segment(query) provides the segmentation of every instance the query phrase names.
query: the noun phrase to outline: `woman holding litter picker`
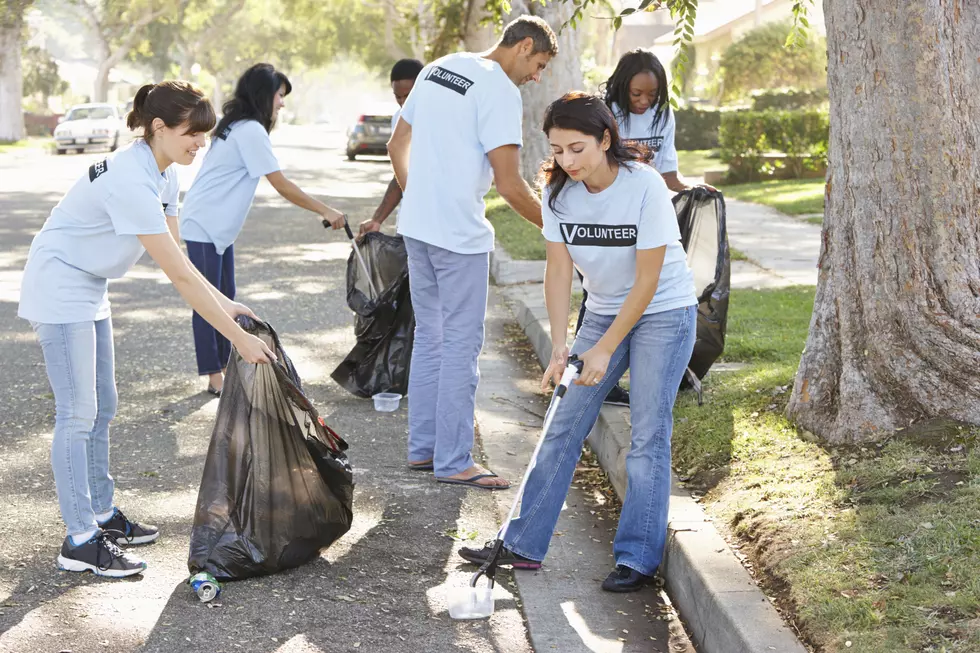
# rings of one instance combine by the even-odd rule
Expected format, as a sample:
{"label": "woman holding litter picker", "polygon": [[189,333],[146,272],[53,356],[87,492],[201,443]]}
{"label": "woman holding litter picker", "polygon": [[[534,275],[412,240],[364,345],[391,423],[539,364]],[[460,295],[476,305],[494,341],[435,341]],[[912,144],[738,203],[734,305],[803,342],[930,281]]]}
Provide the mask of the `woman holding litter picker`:
{"label": "woman holding litter picker", "polygon": [[[632,445],[626,460],[628,488],[613,548],[617,567],[601,585],[608,592],[638,591],[653,576],[661,562],[665,543],[670,483],[670,447],[673,403],[695,342],[696,298],[692,275],[687,266],[669,190],[656,170],[639,162],[643,154],[622,143],[613,114],[600,98],[574,91],[554,102],[546,112],[544,126],[554,157],[542,167],[544,236],[548,243],[545,294],[554,343],[552,358],[541,382],[559,381],[570,355],[566,344],[573,267],[582,271],[589,292],[586,316],[571,349],[584,363],[580,377],[568,391],[557,411],[525,490],[520,515],[509,527],[498,563],[524,569],[538,569],[545,555],[585,440],[596,421],[605,395],[629,369],[632,393]],[[481,550],[461,549],[462,557],[480,565],[489,557],[492,544]]]}
{"label": "woman holding litter picker", "polygon": [[[336,229],[343,227],[345,219],[342,214],[308,195],[284,175],[273,151],[269,135],[292,87],[287,77],[268,63],[258,63],[249,68],[238,80],[233,98],[224,104],[222,119],[213,132],[211,145],[200,170],[185,197],[180,223],[180,232],[186,243],[189,258],[203,275],[228,298],[234,299],[236,293],[234,255],[234,243],[243,227],[261,177],[266,177],[278,193],[293,204],[312,212]],[[199,375],[209,377],[207,392],[219,397],[223,384],[223,374],[230,356],[229,342],[195,311],[192,322]]]}
{"label": "woman holding litter picker", "polygon": [[147,251],[189,305],[235,346],[249,363],[264,363],[276,357],[260,339],[243,331],[233,319],[240,314],[254,316],[248,308],[223,296],[200,275],[182,253],[175,239],[178,185],[175,164],[190,165],[215,123],[214,109],[201,92],[184,82],[169,81],[139,89],[127,120],[130,129],[143,129],[143,138],[88,168],[57,205],[33,241],[23,277],[18,315],[29,320],[40,342],[48,376],[55,398],[55,426],[51,458],[60,510],[68,531],[57,560],[60,569],[119,578],[142,573],[147,565],[137,557],[122,551],[116,541],[142,545],[158,539],[158,529],[129,520],[113,503],[114,481],[109,472],[109,424],[116,412],[117,396],[114,373],[114,349],[107,280],[123,277]]}

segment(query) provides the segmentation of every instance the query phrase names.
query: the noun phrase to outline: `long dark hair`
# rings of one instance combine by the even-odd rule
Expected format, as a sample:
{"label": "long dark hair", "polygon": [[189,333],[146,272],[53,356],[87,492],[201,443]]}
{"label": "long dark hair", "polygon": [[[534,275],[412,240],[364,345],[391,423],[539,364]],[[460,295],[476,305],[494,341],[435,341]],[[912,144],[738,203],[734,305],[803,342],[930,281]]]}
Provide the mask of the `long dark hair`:
{"label": "long dark hair", "polygon": [[657,78],[658,88],[655,106],[650,108],[655,111],[653,126],[667,121],[670,110],[666,71],[659,59],[650,51],[638,48],[628,52],[622,56],[610,78],[600,86],[604,101],[611,110],[614,102],[621,112],[624,129],[628,129],[630,117],[630,97],[629,84],[635,75],[649,71]]}
{"label": "long dark hair", "polygon": [[[612,112],[600,97],[580,91],[571,91],[552,103],[546,110],[543,127],[546,138],[553,128],[576,131],[594,138],[601,144],[606,133],[610,134],[610,146],[606,153],[607,160],[610,165],[623,165],[632,161],[643,161],[645,154],[642,149],[625,143],[621,140],[616,121]],[[557,214],[557,201],[560,193],[569,179],[568,175],[553,156],[542,164],[539,174],[539,183],[542,188],[547,187],[549,194],[548,207]]]}
{"label": "long dark hair", "polygon": [[233,98],[227,101],[223,107],[223,116],[213,133],[213,137],[219,137],[230,124],[242,120],[254,120],[262,124],[268,133],[274,125],[273,114],[273,102],[280,87],[285,86],[286,96],[291,92],[291,84],[286,75],[276,70],[270,63],[257,63],[244,72],[237,82]]}
{"label": "long dark hair", "polygon": [[168,128],[174,128],[185,122],[189,124],[188,133],[208,132],[214,127],[216,119],[213,107],[207,97],[198,89],[185,81],[165,81],[158,84],[148,84],[141,87],[134,97],[133,106],[126,119],[127,127],[132,130],[143,129],[143,139],[148,143],[152,141],[152,123],[155,118],[160,118]]}

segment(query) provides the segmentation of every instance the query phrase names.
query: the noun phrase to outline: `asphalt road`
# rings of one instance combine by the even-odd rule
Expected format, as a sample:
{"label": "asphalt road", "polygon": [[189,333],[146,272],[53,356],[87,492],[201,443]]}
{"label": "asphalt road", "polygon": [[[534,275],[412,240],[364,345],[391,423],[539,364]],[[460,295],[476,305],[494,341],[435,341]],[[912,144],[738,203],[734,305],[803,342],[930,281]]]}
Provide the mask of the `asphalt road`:
{"label": "asphalt road", "polygon": [[[162,527],[162,540],[140,550],[150,568],[136,580],[114,581],[56,571],[54,561],[64,535],[49,465],[54,406],[38,346],[29,325],[16,317],[20,277],[31,239],[61,195],[101,154],[55,156],[37,150],[0,154],[0,505],[0,651],[136,651],[367,652],[531,651],[517,600],[503,596],[489,622],[452,622],[445,611],[445,588],[464,585],[472,571],[455,563],[460,534],[493,535],[497,521],[489,492],[435,486],[431,476],[405,469],[406,411],[377,415],[368,402],[350,396],[328,378],[353,344],[352,317],[344,302],[343,277],[350,248],[341,232],[326,232],[313,215],[281,201],[264,180],[236,250],[239,297],[278,329],[312,399],[330,424],[348,439],[356,477],[355,522],[351,532],[310,565],[273,576],[228,584],[218,602],[202,605],[184,583],[192,516],[217,402],[202,392],[205,382],[196,376],[189,311],[159,270],[148,259],[111,287],[120,407],[112,429],[112,470],[117,482],[116,504],[132,516]],[[386,159],[346,162],[338,133],[283,127],[273,138],[287,176],[352,216],[353,223],[369,216],[391,175]]]}

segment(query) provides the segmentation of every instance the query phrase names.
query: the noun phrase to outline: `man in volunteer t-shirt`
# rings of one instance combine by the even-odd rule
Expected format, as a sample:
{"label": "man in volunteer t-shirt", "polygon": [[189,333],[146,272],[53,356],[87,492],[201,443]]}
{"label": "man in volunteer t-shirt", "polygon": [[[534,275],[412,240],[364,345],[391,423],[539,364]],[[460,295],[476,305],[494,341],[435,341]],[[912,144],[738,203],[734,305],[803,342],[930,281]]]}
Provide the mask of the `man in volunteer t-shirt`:
{"label": "man in volunteer t-shirt", "polygon": [[558,50],[554,31],[540,18],[522,16],[506,26],[502,38],[488,53],[454,53],[425,66],[406,102],[388,147],[397,180],[404,191],[398,228],[406,243],[416,328],[409,383],[409,465],[414,469],[434,469],[438,481],[489,489],[506,489],[510,484],[475,463],[472,456],[475,394],[479,376],[477,361],[483,343],[489,272],[489,253],[494,247],[494,230],[485,217],[484,198],[493,180],[499,193],[517,213],[540,228],[541,204],[519,173],[523,110],[519,85],[536,80]]}

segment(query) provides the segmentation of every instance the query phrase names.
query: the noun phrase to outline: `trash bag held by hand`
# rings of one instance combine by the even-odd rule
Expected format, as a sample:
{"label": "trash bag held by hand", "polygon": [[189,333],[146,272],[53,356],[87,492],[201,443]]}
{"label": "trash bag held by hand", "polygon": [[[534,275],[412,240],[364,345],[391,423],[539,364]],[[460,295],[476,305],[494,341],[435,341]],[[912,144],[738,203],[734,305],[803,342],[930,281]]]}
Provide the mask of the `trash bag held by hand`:
{"label": "trash bag held by hand", "polygon": [[698,307],[696,339],[689,369],[698,379],[703,378],[711,366],[723,353],[726,330],[730,287],[730,255],[728,243],[725,204],[721,192],[707,190],[701,186],[677,194],[673,199],[680,230],[682,244],[687,254],[688,264],[692,271],[698,296]]}
{"label": "trash bag held by hand", "polygon": [[276,364],[248,364],[234,350],[228,367],[204,469],[191,538],[188,565],[191,574],[206,570],[219,580],[234,580],[272,573],[305,564],[349,530],[352,518],[353,474],[346,455],[347,443],[326,425],[302,391],[300,379],[271,326],[242,316],[237,319],[245,330],[263,339],[279,358]]}
{"label": "trash bag held by hand", "polygon": [[358,342],[345,359],[334,371],[331,376],[337,383],[356,396],[369,397],[384,391],[407,395],[415,322],[410,293],[407,255],[402,237],[369,231],[357,245],[373,282],[373,289],[353,251],[348,259],[347,274],[347,304],[355,312],[355,335]]}

